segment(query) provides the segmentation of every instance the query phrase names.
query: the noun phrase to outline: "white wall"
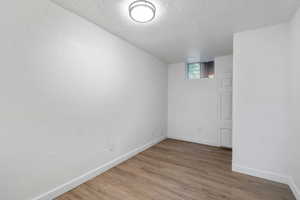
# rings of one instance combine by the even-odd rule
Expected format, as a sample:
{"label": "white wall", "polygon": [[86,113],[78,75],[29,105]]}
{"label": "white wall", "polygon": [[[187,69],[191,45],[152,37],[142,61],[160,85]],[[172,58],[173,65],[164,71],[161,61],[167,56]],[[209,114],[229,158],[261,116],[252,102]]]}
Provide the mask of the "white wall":
{"label": "white wall", "polygon": [[121,40],[105,31],[86,21],[45,0],[11,0],[2,2],[0,9],[1,36],[0,41],[0,89],[1,93],[0,104],[0,136],[0,199],[11,200],[21,200],[33,198],[113,159],[164,135],[166,126],[167,80],[167,66],[159,60]]}
{"label": "white wall", "polygon": [[219,73],[230,72],[232,69],[232,55],[221,57],[215,59],[215,69],[216,75],[215,79],[186,80],[186,67],[185,63],[170,64],[168,68],[168,137],[178,139],[199,143],[219,146],[218,107],[217,78]]}
{"label": "white wall", "polygon": [[229,73],[231,74],[233,71],[233,55],[226,55],[228,56],[224,56],[216,57],[214,61],[215,61],[215,73],[217,79],[219,77],[219,75]]}
{"label": "white wall", "polygon": [[299,118],[300,108],[299,104],[300,100],[300,81],[299,77],[300,73],[300,58],[299,54],[300,50],[300,9],[296,13],[290,25],[291,27],[290,32],[291,30],[291,37],[290,41],[291,47],[291,69],[289,78],[290,80],[290,100],[289,105],[290,119],[289,117],[291,135],[290,140],[290,154],[289,152],[290,158],[290,174],[294,182],[294,190],[297,190],[299,200],[300,198],[300,150],[299,146],[300,138],[300,127]]}
{"label": "white wall", "polygon": [[300,109],[299,105],[300,99],[300,83],[299,78],[300,70],[299,66],[300,62],[299,54],[300,50],[300,9],[289,23],[235,34],[234,39],[234,73],[233,118],[234,122],[233,131],[233,169],[238,171],[289,184],[296,197],[300,200],[300,152],[299,148],[300,134],[299,115]]}
{"label": "white wall", "polygon": [[287,159],[288,149],[287,151],[288,133],[287,117],[288,113],[287,105],[288,99],[287,84],[288,54],[288,24],[283,24],[275,26],[234,34],[234,58],[233,113],[233,168],[241,168],[258,169],[257,173],[262,172],[271,172],[270,176],[286,175],[288,170]]}

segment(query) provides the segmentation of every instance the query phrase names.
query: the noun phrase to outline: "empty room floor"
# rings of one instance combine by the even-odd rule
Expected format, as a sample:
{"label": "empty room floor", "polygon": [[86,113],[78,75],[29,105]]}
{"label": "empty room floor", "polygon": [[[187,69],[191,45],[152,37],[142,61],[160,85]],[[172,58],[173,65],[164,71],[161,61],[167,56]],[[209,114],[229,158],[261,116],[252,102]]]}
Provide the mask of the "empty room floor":
{"label": "empty room floor", "polygon": [[62,195],[56,200],[294,200],[295,198],[287,185],[281,184],[266,180],[237,173],[231,171],[231,164],[232,154],[230,150],[214,147],[170,139],[167,139],[121,164],[111,169],[97,177]]}

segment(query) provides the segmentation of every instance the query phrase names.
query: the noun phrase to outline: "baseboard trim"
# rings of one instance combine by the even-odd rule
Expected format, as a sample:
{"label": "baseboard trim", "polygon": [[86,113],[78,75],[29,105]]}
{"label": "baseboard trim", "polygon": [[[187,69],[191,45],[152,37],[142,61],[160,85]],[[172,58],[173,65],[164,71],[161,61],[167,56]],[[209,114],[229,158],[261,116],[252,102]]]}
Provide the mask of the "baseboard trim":
{"label": "baseboard trim", "polygon": [[32,199],[33,200],[50,200],[55,198],[69,191],[82,184],[95,177],[112,168],[127,160],[141,152],[164,140],[167,137],[163,136],[148,143],[129,152],[107,163],[80,176],[73,179],[68,182],[61,185],[55,188]]}
{"label": "baseboard trim", "polygon": [[289,182],[289,186],[292,191],[294,195],[297,200],[300,200],[300,190],[297,186],[292,177],[290,177]]}
{"label": "baseboard trim", "polygon": [[232,171],[257,177],[262,178],[273,181],[285,184],[289,184],[289,180],[290,180],[288,176],[282,175],[280,174],[267,171],[255,169],[243,166],[236,164],[233,163],[232,166]]}
{"label": "baseboard trim", "polygon": [[234,171],[240,173],[265,179],[281,183],[286,184],[289,186],[294,195],[297,200],[300,200],[300,191],[296,184],[295,183],[292,177],[287,176],[271,172],[250,168],[235,164],[232,164],[232,171]]}
{"label": "baseboard trim", "polygon": [[220,147],[220,146],[219,144],[208,141],[203,141],[205,140],[201,141],[195,141],[179,137],[169,136],[167,138],[178,140],[190,142],[194,143],[207,145],[209,146]]}

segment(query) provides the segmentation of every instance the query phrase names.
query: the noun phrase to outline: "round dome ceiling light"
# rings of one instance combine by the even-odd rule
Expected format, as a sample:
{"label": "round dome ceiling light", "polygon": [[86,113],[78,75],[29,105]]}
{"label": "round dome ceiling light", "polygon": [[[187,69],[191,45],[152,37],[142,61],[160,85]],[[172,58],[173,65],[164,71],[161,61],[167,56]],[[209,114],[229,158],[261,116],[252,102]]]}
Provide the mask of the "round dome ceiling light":
{"label": "round dome ceiling light", "polygon": [[138,0],[136,1],[135,1],[129,5],[129,14],[130,18],[136,22],[141,23],[145,23],[149,22],[153,20],[155,16],[156,9],[153,3],[150,2],[145,0]]}

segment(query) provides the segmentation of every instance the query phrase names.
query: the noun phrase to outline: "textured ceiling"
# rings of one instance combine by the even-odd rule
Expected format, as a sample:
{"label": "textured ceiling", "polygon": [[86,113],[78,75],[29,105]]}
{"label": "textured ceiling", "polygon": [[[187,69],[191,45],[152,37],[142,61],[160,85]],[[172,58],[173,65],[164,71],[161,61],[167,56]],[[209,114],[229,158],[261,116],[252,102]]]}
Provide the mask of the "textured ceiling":
{"label": "textured ceiling", "polygon": [[143,49],[168,63],[172,63],[181,62],[189,60],[209,60],[215,57],[232,53],[233,44],[233,33],[241,31],[284,22],[290,18],[300,4],[298,0],[149,0],[157,6],[157,17],[151,22],[147,24],[139,24],[132,21],[128,16],[128,5],[135,0],[52,0],[53,2],[75,13],[96,24],[110,32],[126,40],[136,46]]}

